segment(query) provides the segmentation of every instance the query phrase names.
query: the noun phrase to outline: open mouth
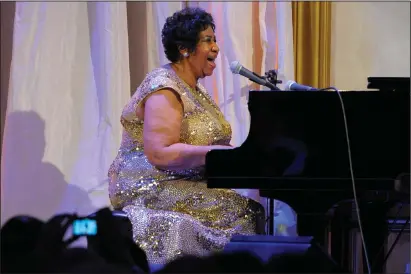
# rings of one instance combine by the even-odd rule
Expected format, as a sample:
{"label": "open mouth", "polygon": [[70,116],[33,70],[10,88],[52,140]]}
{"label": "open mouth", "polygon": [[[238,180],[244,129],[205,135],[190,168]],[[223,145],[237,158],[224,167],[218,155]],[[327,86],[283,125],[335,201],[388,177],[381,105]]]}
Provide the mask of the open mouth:
{"label": "open mouth", "polygon": [[216,67],[215,60],[217,58],[212,57],[208,57],[207,60],[212,67],[215,68]]}

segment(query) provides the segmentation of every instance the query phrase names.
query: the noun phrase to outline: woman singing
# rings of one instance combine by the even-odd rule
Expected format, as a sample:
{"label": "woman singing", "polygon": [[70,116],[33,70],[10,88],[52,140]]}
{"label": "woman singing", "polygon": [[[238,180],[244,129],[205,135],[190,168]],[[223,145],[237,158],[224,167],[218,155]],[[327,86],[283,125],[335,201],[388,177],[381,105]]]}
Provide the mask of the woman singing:
{"label": "woman singing", "polygon": [[137,89],[131,100],[124,109],[121,118],[121,122],[124,128],[122,143],[117,156],[109,170],[111,202],[114,208],[123,210],[127,213],[133,225],[134,240],[147,254],[150,263],[163,264],[185,254],[203,256],[222,249],[233,234],[258,234],[257,224],[264,218],[263,207],[255,201],[242,196],[232,190],[222,189],[208,189],[203,177],[206,152],[215,149],[230,149],[231,131],[230,125],[198,80],[211,75],[216,66],[215,60],[220,52],[214,31],[215,27],[212,16],[203,10],[196,8],[187,8],[175,13],[167,19],[162,31],[162,41],[166,55],[171,63],[150,72]]}

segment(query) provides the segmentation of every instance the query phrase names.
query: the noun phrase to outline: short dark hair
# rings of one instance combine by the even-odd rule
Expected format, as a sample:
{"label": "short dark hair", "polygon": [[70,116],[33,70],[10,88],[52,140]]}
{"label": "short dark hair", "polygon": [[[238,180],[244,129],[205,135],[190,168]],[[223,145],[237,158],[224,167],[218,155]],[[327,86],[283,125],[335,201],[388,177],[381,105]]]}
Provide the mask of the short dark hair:
{"label": "short dark hair", "polygon": [[194,51],[199,40],[199,33],[210,27],[215,31],[215,26],[213,18],[210,13],[207,12],[200,8],[185,8],[176,12],[171,16],[167,18],[162,31],[162,41],[166,57],[172,62],[176,62],[181,59],[181,55],[179,51],[182,48],[187,49],[190,53]]}

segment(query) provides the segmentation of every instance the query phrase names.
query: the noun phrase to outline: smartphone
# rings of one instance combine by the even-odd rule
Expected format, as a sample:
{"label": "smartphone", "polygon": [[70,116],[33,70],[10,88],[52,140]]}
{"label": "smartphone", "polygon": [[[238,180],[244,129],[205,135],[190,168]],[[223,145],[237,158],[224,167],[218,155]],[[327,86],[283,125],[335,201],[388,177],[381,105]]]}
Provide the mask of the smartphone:
{"label": "smartphone", "polygon": [[73,235],[78,236],[93,236],[97,235],[97,224],[96,220],[87,218],[80,218],[73,221],[72,231]]}

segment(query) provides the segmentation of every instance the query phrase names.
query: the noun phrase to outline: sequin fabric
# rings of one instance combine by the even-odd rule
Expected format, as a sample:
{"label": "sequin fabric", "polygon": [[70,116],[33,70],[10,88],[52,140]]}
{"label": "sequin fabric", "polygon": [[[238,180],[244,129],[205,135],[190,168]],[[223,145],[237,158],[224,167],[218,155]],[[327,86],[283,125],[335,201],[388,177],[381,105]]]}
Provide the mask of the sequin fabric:
{"label": "sequin fabric", "polygon": [[179,94],[183,103],[184,113],[180,138],[180,142],[195,145],[228,145],[231,138],[231,127],[204,88],[199,83],[195,90],[191,88],[176,75],[169,64],[149,73],[124,109],[121,118],[121,122],[124,128],[122,142],[117,156],[112,164],[108,173],[110,181],[109,192],[111,202],[114,208],[121,209],[127,213],[133,225],[133,233],[135,241],[146,253],[150,263],[163,264],[185,254],[203,256],[222,250],[233,234],[256,234],[264,219],[264,209],[260,204],[229,189],[208,189],[203,176],[204,171],[202,167],[178,171],[160,170],[150,164],[144,154],[143,135],[143,121],[136,116],[136,108],[150,94],[160,89],[170,88]]}

